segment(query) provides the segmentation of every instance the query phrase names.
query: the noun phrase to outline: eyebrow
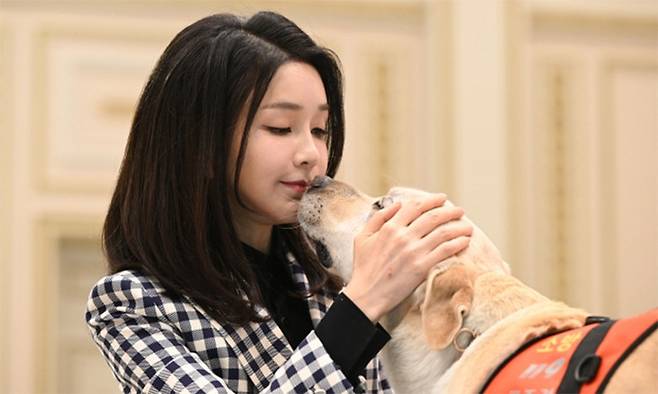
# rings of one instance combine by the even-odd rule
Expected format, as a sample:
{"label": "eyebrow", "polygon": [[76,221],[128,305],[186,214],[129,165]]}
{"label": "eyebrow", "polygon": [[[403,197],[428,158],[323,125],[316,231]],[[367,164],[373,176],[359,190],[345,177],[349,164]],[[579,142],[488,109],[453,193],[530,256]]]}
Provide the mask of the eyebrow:
{"label": "eyebrow", "polygon": [[[260,109],[274,109],[295,110],[300,110],[304,107],[296,103],[288,102],[282,101],[284,102],[276,102],[264,105]],[[329,104],[322,104],[318,106],[318,110],[323,111],[329,111]]]}

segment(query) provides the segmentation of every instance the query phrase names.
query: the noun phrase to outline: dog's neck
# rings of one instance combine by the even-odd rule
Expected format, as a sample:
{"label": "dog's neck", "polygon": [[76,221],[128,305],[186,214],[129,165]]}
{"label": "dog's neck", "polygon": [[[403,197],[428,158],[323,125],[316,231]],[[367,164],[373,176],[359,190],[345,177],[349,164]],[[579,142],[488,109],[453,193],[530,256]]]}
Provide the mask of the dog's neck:
{"label": "dog's neck", "polygon": [[517,312],[538,303],[550,302],[548,298],[528,286],[513,276],[494,272],[484,272],[475,279],[474,286],[473,303],[464,323],[470,328],[483,333],[496,323]]}
{"label": "dog's neck", "polygon": [[[414,305],[413,295],[383,318],[382,324],[391,335],[392,339],[382,351],[382,358],[387,375],[396,393],[407,393],[426,392],[428,387],[436,385],[436,376],[450,376],[455,363],[476,363],[471,360],[477,356],[470,355],[464,362],[460,359],[472,353],[478,354],[477,348],[485,347],[489,353],[490,342],[499,340],[497,335],[515,324],[521,324],[523,316],[539,315],[537,311],[550,310],[564,318],[556,324],[561,327],[574,326],[581,324],[580,316],[584,316],[584,312],[567,307],[563,304],[554,302],[527,286],[512,276],[498,273],[489,272],[479,275],[474,285],[476,302],[462,325],[482,333],[473,341],[462,355],[451,345],[441,350],[433,350],[428,347],[422,332],[420,311]],[[510,353],[528,339],[557,328],[543,320],[543,326],[534,320],[526,324],[522,338],[510,338],[508,347],[494,346],[498,358]],[[465,377],[445,380],[441,379],[443,385],[450,385],[463,379],[472,379]],[[452,389],[459,391],[460,385],[456,384]]]}
{"label": "dog's neck", "polygon": [[496,368],[498,364],[528,341],[548,333],[557,332],[579,327],[583,325],[588,314],[583,310],[569,307],[562,303],[548,300],[535,303],[508,315],[503,319],[497,322],[473,342],[462,355],[443,375],[433,386],[432,393],[480,392],[483,385]]}
{"label": "dog's neck", "polygon": [[[390,331],[391,339],[381,352],[381,357],[386,375],[396,394],[412,394],[425,392],[436,383],[437,377],[441,376],[459,357],[459,353],[451,347],[438,351],[429,349],[422,333],[422,325],[420,311],[411,307],[403,320]],[[384,326],[385,318],[382,323]]]}

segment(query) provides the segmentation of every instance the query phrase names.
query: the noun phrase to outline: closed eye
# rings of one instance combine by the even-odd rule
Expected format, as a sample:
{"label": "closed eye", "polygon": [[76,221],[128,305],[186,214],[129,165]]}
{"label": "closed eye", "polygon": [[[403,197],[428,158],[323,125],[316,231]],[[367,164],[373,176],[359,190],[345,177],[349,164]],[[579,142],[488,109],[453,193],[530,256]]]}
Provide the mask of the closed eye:
{"label": "closed eye", "polygon": [[330,133],[326,130],[321,128],[314,128],[313,130],[312,128],[312,133],[317,137],[326,140],[329,134]]}
{"label": "closed eye", "polygon": [[265,126],[265,129],[274,134],[286,134],[292,131],[290,127],[281,128],[269,126]]}

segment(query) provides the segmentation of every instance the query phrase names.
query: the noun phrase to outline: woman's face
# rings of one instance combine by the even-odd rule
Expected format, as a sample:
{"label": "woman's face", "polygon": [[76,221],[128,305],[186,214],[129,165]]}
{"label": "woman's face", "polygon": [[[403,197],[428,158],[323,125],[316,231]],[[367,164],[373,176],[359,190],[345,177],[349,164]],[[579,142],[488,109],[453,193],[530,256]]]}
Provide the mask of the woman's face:
{"label": "woman's face", "polygon": [[[311,65],[299,62],[289,62],[282,65],[274,75],[257,111],[250,129],[243,163],[239,177],[238,194],[248,210],[236,203],[232,203],[237,229],[254,229],[253,226],[268,226],[295,222],[300,198],[314,177],[325,174],[328,165],[327,134],[328,107],[324,86],[318,73]],[[240,123],[231,162],[235,163],[244,125],[244,115]]]}

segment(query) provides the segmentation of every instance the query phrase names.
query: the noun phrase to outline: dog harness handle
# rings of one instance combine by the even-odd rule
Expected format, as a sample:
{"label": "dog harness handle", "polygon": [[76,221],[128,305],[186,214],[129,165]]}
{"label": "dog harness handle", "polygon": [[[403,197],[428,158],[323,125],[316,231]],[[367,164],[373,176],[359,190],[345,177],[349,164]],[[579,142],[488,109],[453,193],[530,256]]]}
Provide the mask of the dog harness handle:
{"label": "dog harness handle", "polygon": [[582,385],[592,381],[596,376],[601,364],[601,357],[596,354],[596,350],[603,341],[606,335],[615,322],[608,319],[608,321],[601,323],[596,326],[587,334],[571,357],[564,376],[557,391],[559,393],[579,393]]}

